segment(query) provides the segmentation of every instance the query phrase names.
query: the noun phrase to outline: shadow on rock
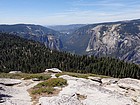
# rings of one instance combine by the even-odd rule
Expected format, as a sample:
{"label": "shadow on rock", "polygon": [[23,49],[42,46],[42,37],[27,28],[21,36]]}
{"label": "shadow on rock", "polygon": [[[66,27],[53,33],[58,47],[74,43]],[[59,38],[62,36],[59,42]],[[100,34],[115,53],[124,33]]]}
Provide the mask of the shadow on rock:
{"label": "shadow on rock", "polygon": [[4,94],[0,94],[0,103],[1,103],[5,102],[5,98],[9,98],[12,97],[12,96]]}

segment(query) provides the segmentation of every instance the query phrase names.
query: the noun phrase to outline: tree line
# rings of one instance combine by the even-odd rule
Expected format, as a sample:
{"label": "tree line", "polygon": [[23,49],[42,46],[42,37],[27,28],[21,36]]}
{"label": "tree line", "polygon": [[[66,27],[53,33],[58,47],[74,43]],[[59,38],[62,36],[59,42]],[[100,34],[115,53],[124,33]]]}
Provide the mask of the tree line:
{"label": "tree line", "polygon": [[15,70],[18,71],[18,70],[23,72],[30,73],[37,73],[44,72],[45,69],[49,68],[53,68],[55,67],[60,69],[63,71],[73,72],[80,73],[92,73],[96,74],[109,76],[123,78],[123,77],[140,78],[140,69],[139,65],[134,64],[125,62],[118,59],[113,58],[109,57],[103,57],[97,58],[99,57],[89,56],[85,55],[81,56],[65,52],[63,52],[53,51],[47,48],[42,44],[38,42],[33,41],[24,39],[17,36],[11,35],[7,33],[0,33],[0,72],[7,72]]}

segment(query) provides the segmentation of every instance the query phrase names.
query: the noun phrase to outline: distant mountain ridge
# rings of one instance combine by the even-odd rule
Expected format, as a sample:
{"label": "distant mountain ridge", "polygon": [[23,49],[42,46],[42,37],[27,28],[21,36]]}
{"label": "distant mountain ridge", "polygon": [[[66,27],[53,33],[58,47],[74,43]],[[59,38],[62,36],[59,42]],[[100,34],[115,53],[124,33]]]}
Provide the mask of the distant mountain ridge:
{"label": "distant mountain ridge", "polygon": [[[60,51],[65,51],[70,52],[75,54],[84,55],[82,54],[90,55],[99,56],[97,57],[108,56],[118,58],[126,61],[135,63],[140,64],[140,19],[136,19],[138,20],[121,21],[117,22],[112,22],[93,24],[86,25],[82,24],[81,25],[75,24],[77,25],[56,26],[55,30],[59,30],[60,31],[55,31],[51,29],[38,25],[23,24],[11,25],[0,25],[0,31],[5,32],[6,32],[17,35],[24,38],[29,39],[35,40],[45,44],[46,47],[56,50]],[[66,30],[70,31],[70,29],[74,30],[68,34],[66,33],[62,33],[63,29]]]}
{"label": "distant mountain ridge", "polygon": [[59,35],[60,40],[61,38],[62,43],[66,43],[66,39],[67,39],[72,36],[72,33],[78,29],[84,26],[86,26],[86,24],[72,24],[68,25],[61,25],[47,26],[47,27],[56,31],[58,31],[63,34]]}
{"label": "distant mountain ridge", "polygon": [[109,56],[132,62],[136,63],[140,63],[140,19],[136,19],[138,20],[125,21],[115,22],[102,23],[96,24],[91,24],[80,28],[74,32],[72,33],[71,37],[69,37],[64,45],[64,50],[72,52],[79,54],[85,54],[99,56]]}
{"label": "distant mountain ridge", "polygon": [[60,36],[58,35],[62,34],[57,31],[55,31],[51,29],[38,25],[26,24],[16,24],[14,25],[0,25],[0,30],[1,32],[5,32],[19,36],[23,38],[30,39],[37,41],[38,41],[45,44],[46,47],[56,50],[60,50],[62,46],[62,43],[58,36]]}
{"label": "distant mountain ridge", "polygon": [[86,24],[72,24],[68,25],[61,25],[47,26],[47,27],[54,30],[61,32],[61,33],[70,34],[76,30],[84,26],[86,26]]}

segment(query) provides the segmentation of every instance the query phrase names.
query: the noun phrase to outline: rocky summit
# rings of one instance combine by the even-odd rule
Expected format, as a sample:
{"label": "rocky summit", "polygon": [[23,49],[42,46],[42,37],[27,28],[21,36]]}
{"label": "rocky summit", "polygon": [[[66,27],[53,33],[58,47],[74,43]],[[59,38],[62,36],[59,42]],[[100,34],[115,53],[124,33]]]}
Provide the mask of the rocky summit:
{"label": "rocky summit", "polygon": [[[94,77],[90,76],[89,79],[73,77],[68,75],[63,75],[58,78],[62,78],[66,80],[67,80],[68,85],[64,87],[56,87],[54,88],[60,90],[57,94],[53,94],[50,96],[44,95],[39,97],[39,98],[38,102],[34,103],[34,99],[31,99],[31,95],[29,94],[27,90],[33,87],[42,81],[25,80],[9,79],[1,78],[0,81],[0,91],[0,105],[49,105],[140,105],[140,80],[136,79],[128,78],[118,79],[120,78],[115,78],[107,77],[109,78]],[[8,85],[11,81],[12,85],[14,82],[13,86],[6,85],[2,83],[7,83],[8,79],[9,80]],[[52,78],[56,78],[55,74],[52,74]],[[7,82],[3,82],[4,79]],[[18,85],[17,83],[18,80]]]}
{"label": "rocky summit", "polygon": [[140,81],[135,79],[127,78],[122,79],[114,78],[106,78],[100,79],[102,82],[95,81],[100,78],[99,77],[95,78],[95,77],[89,79],[85,79],[73,77],[66,75],[64,75],[60,77],[63,78],[67,80],[68,82],[68,86],[64,87],[57,96],[47,97],[42,97],[39,99],[39,103],[42,105],[139,105],[140,103],[139,97],[140,93]]}

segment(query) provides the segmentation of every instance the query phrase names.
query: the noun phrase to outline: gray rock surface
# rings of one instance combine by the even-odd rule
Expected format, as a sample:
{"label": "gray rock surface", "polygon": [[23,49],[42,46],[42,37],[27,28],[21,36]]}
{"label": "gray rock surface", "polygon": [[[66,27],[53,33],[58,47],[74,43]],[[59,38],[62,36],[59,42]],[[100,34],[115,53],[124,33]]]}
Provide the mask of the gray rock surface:
{"label": "gray rock surface", "polygon": [[[41,97],[39,100],[40,104],[43,105],[137,105],[132,99],[131,97],[127,97],[125,94],[121,94],[121,91],[116,89],[119,88],[119,87],[116,82],[113,85],[115,84],[115,86],[108,85],[109,87],[104,86],[100,86],[94,83],[96,82],[89,79],[84,79],[80,78],[72,77],[65,75],[60,77],[65,78],[68,82],[68,86],[64,87],[57,96],[49,97]],[[79,96],[81,97],[85,97],[83,99],[79,98]],[[110,78],[109,82],[111,80]]]}
{"label": "gray rock surface", "polygon": [[57,68],[49,68],[51,69],[46,69],[45,72],[46,72],[49,73],[47,72],[57,73],[61,73],[62,71]]}
{"label": "gray rock surface", "polygon": [[16,85],[21,83],[23,81],[16,79],[10,79],[4,78],[0,78],[0,84],[7,85]]}
{"label": "gray rock surface", "polygon": [[12,74],[23,73],[20,71],[11,71],[8,73]]}
{"label": "gray rock surface", "polygon": [[[139,53],[140,45],[140,28],[139,30],[138,25],[133,25],[133,23],[131,23],[132,25],[125,23],[126,24],[120,23],[119,24],[103,25],[98,25],[92,29],[91,28],[92,34],[92,36],[89,41],[86,51],[90,54],[92,54],[98,56],[110,55],[115,57],[120,58],[127,61],[132,61],[139,62],[140,58],[140,51]],[[127,30],[127,28],[132,28],[135,27],[136,32],[133,32],[133,30]],[[139,22],[138,24],[140,24]]]}
{"label": "gray rock surface", "polygon": [[100,83],[102,83],[102,81],[100,77],[87,77],[93,81]]}
{"label": "gray rock surface", "polygon": [[119,80],[118,78],[103,78],[102,80],[101,78],[102,84],[108,84],[109,85],[117,83]]}
{"label": "gray rock surface", "polygon": [[[42,105],[140,105],[140,80],[129,78],[117,79],[119,78],[101,78],[103,79],[96,77],[89,77],[89,79],[78,78],[69,76],[68,75],[64,75],[59,78],[63,78],[67,80],[68,84],[67,86],[62,88],[62,91],[59,92],[59,94],[51,97],[42,97],[39,99],[39,103],[37,105],[41,104]],[[24,80],[16,80],[16,83],[20,81],[20,84],[18,84],[11,86],[7,86],[3,84],[0,84],[0,105],[32,105],[33,103],[29,94],[27,91],[27,90],[36,85],[41,82],[40,81]],[[91,79],[100,80],[103,82],[101,84],[100,82],[91,80]],[[56,78],[54,74],[52,74],[52,78]],[[2,80],[6,80],[5,78],[1,79]],[[55,89],[58,89],[58,87],[55,87]],[[13,81],[15,82],[14,78]]]}
{"label": "gray rock surface", "polygon": [[140,80],[129,78],[123,78],[125,79],[120,79],[118,82],[118,86],[119,86],[126,89],[135,89],[136,91],[136,89],[139,90],[140,90]]}
{"label": "gray rock surface", "polygon": [[26,91],[29,89],[39,83],[40,82],[35,82],[31,80],[18,80],[22,82],[21,83],[13,86],[6,86],[1,84],[0,87],[2,87],[2,89],[0,89],[0,97],[3,101],[4,102],[0,103],[0,105],[32,105],[32,101],[30,96],[28,92]]}

